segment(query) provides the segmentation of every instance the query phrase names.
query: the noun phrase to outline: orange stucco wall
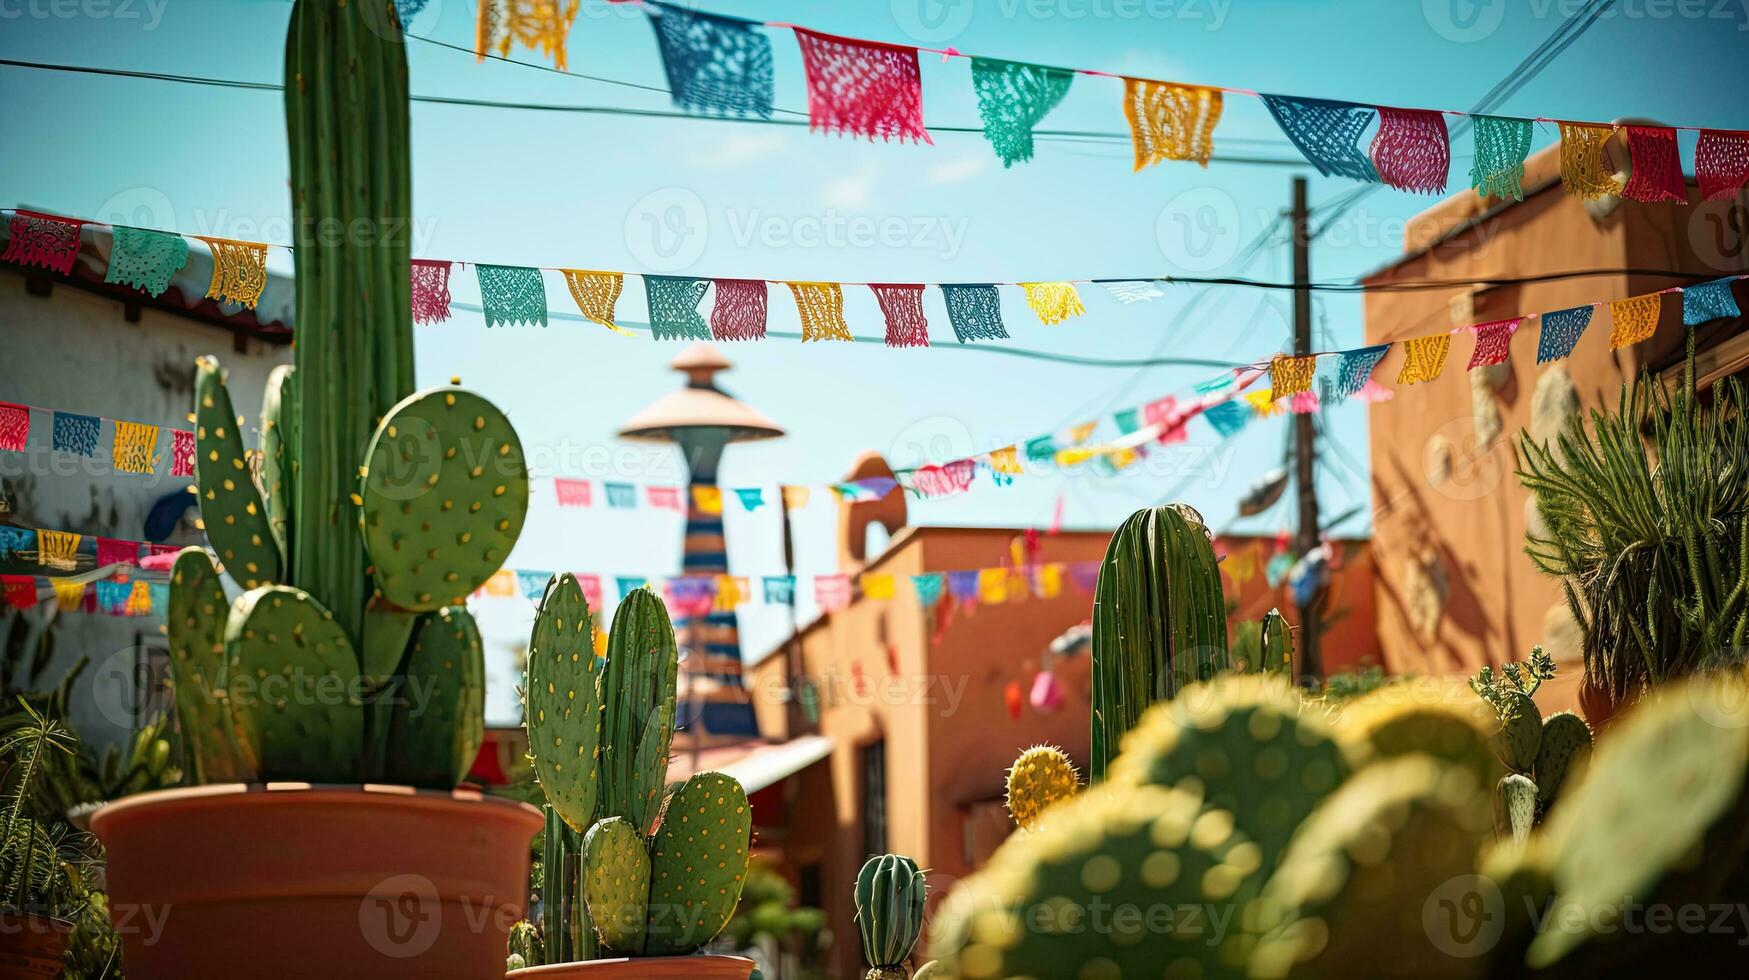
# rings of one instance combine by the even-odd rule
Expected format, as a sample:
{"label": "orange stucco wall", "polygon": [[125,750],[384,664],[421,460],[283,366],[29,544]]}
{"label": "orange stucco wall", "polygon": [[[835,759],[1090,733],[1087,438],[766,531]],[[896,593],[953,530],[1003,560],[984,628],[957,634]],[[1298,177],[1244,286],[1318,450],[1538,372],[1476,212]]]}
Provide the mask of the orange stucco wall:
{"label": "orange stucco wall", "polygon": [[[1468,365],[1474,343],[1467,329],[1454,336],[1444,371],[1435,381],[1398,389],[1395,399],[1373,404],[1369,412],[1378,635],[1387,668],[1393,673],[1457,674],[1525,656],[1532,645],[1546,641],[1563,662],[1561,678],[1540,697],[1545,709],[1572,706],[1581,669],[1572,632],[1558,628],[1565,614],[1558,582],[1538,572],[1524,553],[1527,493],[1519,483],[1517,433],[1531,423],[1533,393],[1547,371],[1569,372],[1583,412],[1617,402],[1623,381],[1645,367],[1663,368],[1681,352],[1680,301],[1666,300],[1658,332],[1646,343],[1611,352],[1608,307],[1598,309],[1570,359],[1537,365],[1538,320],[1527,320],[1512,341],[1505,382],[1484,396],[1500,414],[1501,434],[1492,444],[1479,445]],[[1620,202],[1612,209],[1587,206],[1561,189],[1553,150],[1530,159],[1523,203],[1503,204],[1464,191],[1411,221],[1405,235],[1409,256],[1366,280],[1373,285],[1432,280],[1522,277],[1579,269],[1683,270],[1714,277],[1749,268],[1749,252],[1728,219],[1732,201],[1682,206]],[[1392,341],[1454,327],[1650,292],[1694,279],[1620,273],[1523,284],[1367,293],[1365,309],[1367,343]],[[1418,613],[1433,581],[1443,574],[1446,594],[1435,622]],[[1403,358],[1396,347],[1374,374],[1383,384],[1393,384]],[[1451,460],[1450,476],[1440,481],[1444,458]]]}

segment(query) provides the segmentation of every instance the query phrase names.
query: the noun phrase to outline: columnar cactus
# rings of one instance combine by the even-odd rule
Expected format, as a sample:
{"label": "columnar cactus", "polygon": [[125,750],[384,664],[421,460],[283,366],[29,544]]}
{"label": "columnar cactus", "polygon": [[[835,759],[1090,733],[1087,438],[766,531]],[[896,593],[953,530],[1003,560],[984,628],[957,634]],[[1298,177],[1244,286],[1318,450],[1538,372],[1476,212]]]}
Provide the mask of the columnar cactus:
{"label": "columnar cactus", "polygon": [[1227,668],[1226,623],[1222,585],[1209,533],[1193,510],[1180,504],[1138,511],[1121,525],[1110,542],[1098,578],[1093,616],[1092,653],[1091,781],[1102,781],[1123,737],[1154,702],[1168,700],[1184,685]]}
{"label": "columnar cactus", "polygon": [[856,915],[864,957],[870,965],[865,980],[904,980],[909,974],[906,963],[922,930],[927,888],[926,877],[913,860],[904,856],[889,854],[871,858],[863,865],[857,877],[854,896]]}
{"label": "columnar cactus", "polygon": [[646,588],[629,593],[614,612],[604,669],[597,666],[591,617],[578,583],[569,573],[554,577],[546,589],[531,636],[523,694],[531,757],[547,803],[543,938],[548,963],[608,956],[668,956],[689,953],[714,938],[732,915],[746,875],[751,837],[751,812],[742,786],[730,777],[712,771],[695,774],[664,801],[661,797],[675,722],[678,654],[673,630],[661,600]]}
{"label": "columnar cactus", "polygon": [[483,736],[483,661],[479,633],[461,603],[502,565],[522,526],[529,494],[521,447],[505,416],[479,396],[452,387],[413,393],[409,290],[410,176],[405,52],[391,4],[296,0],[288,33],[285,92],[292,179],[298,322],[294,365],[271,376],[261,412],[261,465],[251,467],[221,368],[210,356],[197,360],[195,377],[196,480],[203,523],[223,571],[247,592],[227,607],[210,557],[196,548],[179,555],[172,577],[169,631],[178,710],[199,778],[209,780],[385,781],[449,789],[467,772]]}
{"label": "columnar cactus", "polygon": [[1040,745],[1025,750],[1008,770],[1006,781],[1006,805],[1012,817],[1020,828],[1029,829],[1044,811],[1059,801],[1072,797],[1079,790],[1079,776],[1073,764],[1062,750],[1054,746]]}

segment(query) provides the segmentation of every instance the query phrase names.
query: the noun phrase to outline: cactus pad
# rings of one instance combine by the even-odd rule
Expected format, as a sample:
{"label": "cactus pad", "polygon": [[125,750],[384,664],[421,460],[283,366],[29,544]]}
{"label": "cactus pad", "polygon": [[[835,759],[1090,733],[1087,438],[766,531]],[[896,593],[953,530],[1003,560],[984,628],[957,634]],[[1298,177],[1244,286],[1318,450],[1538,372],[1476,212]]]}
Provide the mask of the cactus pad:
{"label": "cactus pad", "polygon": [[[260,418],[261,438],[261,457],[257,481],[271,533],[282,554],[287,555],[287,543],[290,539],[289,523],[293,510],[290,499],[296,424],[296,386],[293,382],[294,367],[282,364],[274,368],[268,375]],[[288,556],[283,563],[289,569],[293,564]]]}
{"label": "cactus pad", "polygon": [[1079,788],[1079,776],[1073,764],[1062,750],[1054,746],[1040,745],[1028,749],[1019,756],[1008,771],[1006,781],[1006,804],[1018,827],[1029,829],[1044,811],[1057,802],[1075,795]]}
{"label": "cactus pad", "polygon": [[1196,786],[1121,785],[1115,779],[1058,806],[1036,831],[1005,844],[983,870],[962,882],[944,902],[931,929],[931,952],[947,975],[969,978],[1027,977],[1242,977],[1253,937],[1238,927],[1239,912],[1260,888],[1262,850],[1236,828],[1233,814],[1206,804]]}
{"label": "cactus pad", "polygon": [[1570,712],[1559,712],[1545,718],[1533,773],[1539,792],[1539,802],[1544,811],[1553,804],[1569,780],[1582,769],[1589,756],[1593,743],[1591,730],[1584,720]]}
{"label": "cactus pad", "polygon": [[419,623],[422,614],[392,606],[380,599],[373,599],[365,606],[361,652],[361,672],[367,684],[373,688],[380,687],[394,675],[405,657],[415,629]]}
{"label": "cactus pad", "polygon": [[1537,814],[1538,786],[1520,773],[1510,773],[1499,781],[1495,789],[1495,827],[1497,835],[1503,840],[1524,841],[1528,838],[1534,826]]}
{"label": "cactus pad", "polygon": [[225,630],[230,610],[216,569],[204,548],[192,547],[181,550],[174,563],[171,575],[167,631],[176,708],[183,732],[201,734],[186,741],[197,781],[206,783],[252,780],[254,766],[238,756],[231,737],[232,721],[226,689]]}
{"label": "cactus pad", "polygon": [[1273,608],[1261,618],[1259,643],[1261,652],[1260,668],[1267,671],[1293,674],[1293,659],[1294,647],[1291,631],[1287,622],[1278,609]]}
{"label": "cactus pad", "polygon": [[661,599],[646,587],[630,592],[617,606],[609,633],[609,646],[603,683],[601,814],[624,816],[642,831],[647,831],[660,807],[675,719],[678,655],[674,632]]}
{"label": "cactus pad", "polygon": [[566,572],[549,581],[536,618],[528,649],[524,687],[526,725],[529,736],[529,754],[548,803],[573,830],[586,830],[594,817],[599,796],[602,710],[590,612],[580,587],[572,574]]}
{"label": "cactus pad", "polygon": [[1356,774],[1305,822],[1258,904],[1254,924],[1264,932],[1250,963],[1253,976],[1469,976],[1473,963],[1450,955],[1437,943],[1423,921],[1428,898],[1453,879],[1471,873],[1478,848],[1487,835],[1489,818],[1469,771],[1419,754],[1373,763]]}
{"label": "cactus pad", "polygon": [[1187,780],[1199,781],[1210,804],[1232,813],[1241,831],[1262,848],[1265,871],[1274,869],[1295,830],[1347,777],[1351,768],[1342,746],[1316,710],[1307,708],[1296,690],[1278,674],[1230,675],[1184,689],[1173,701],[1153,708],[1125,739],[1123,752],[1112,765],[1111,780],[1172,786]]}
{"label": "cactus pad", "polygon": [[485,398],[457,388],[436,388],[406,397],[381,420],[367,452],[359,483],[360,526],[379,592],[396,605],[425,612],[460,603],[503,565],[523,525],[528,503],[528,480],[520,443],[508,420]]}
{"label": "cactus pad", "polygon": [[478,752],[482,729],[484,667],[481,637],[474,619],[464,608],[452,607],[421,617],[395,695],[386,757],[385,780],[433,789],[452,789],[463,778]]}
{"label": "cactus pad", "polygon": [[667,800],[660,825],[651,842],[650,898],[645,953],[652,956],[684,954],[713,939],[728,921],[738,903],[749,860],[751,813],[741,783],[723,774],[709,771],[694,774]]}
{"label": "cactus pad", "polygon": [[1539,749],[1543,726],[1540,712],[1530,696],[1520,691],[1509,691],[1501,693],[1498,705],[1501,726],[1493,740],[1496,753],[1504,765],[1513,772],[1527,773],[1533,770]]}
{"label": "cactus pad", "polygon": [[196,475],[201,514],[206,532],[226,572],[245,589],[282,582],[282,554],[274,539],[262,499],[247,461],[236,415],[218,362],[209,356],[197,359],[195,379]]}
{"label": "cactus pad", "polygon": [[647,905],[651,883],[651,863],[643,837],[623,818],[614,817],[598,821],[586,833],[583,843],[581,882],[591,921],[603,946],[610,950],[629,955],[638,955],[643,949],[648,918]]}
{"label": "cactus pad", "polygon": [[1356,758],[1386,759],[1420,752],[1470,769],[1479,791],[1492,786],[1504,773],[1490,741],[1498,721],[1493,709],[1466,688],[1453,685],[1427,690],[1414,681],[1380,688],[1351,702],[1342,712],[1336,728]]}
{"label": "cactus pad", "polygon": [[[1722,880],[1740,865],[1749,837],[1749,793],[1745,793],[1749,763],[1749,708],[1740,689],[1721,696],[1714,680],[1697,678],[1667,685],[1614,727],[1592,756],[1585,778],[1566,790],[1545,821],[1545,835],[1555,853],[1553,877],[1558,898],[1549,913],[1555,922],[1599,923],[1607,929],[1622,921],[1624,903],[1635,903],[1641,908],[1713,899]],[[1533,968],[1549,967],[1597,935],[1585,928],[1545,930],[1531,945],[1527,959]]]}
{"label": "cactus pad", "polygon": [[238,742],[256,758],[260,780],[344,781],[356,777],[363,739],[364,713],[360,698],[357,662],[351,646],[331,615],[303,591],[283,586],[269,586],[248,591],[235,602],[226,629],[228,684]]}

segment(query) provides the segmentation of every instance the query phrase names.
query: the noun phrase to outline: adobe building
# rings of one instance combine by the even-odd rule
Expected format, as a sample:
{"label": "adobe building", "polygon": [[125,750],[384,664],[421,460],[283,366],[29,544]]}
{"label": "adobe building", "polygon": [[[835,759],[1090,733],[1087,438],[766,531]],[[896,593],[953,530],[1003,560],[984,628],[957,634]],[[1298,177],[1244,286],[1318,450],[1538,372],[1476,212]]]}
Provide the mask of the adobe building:
{"label": "adobe building", "polygon": [[[1454,337],[1443,374],[1369,407],[1379,643],[1389,673],[1470,674],[1483,665],[1523,659],[1539,642],[1557,659],[1561,672],[1541,700],[1545,711],[1574,706],[1582,670],[1580,640],[1557,580],[1538,572],[1524,552],[1525,534],[1539,518],[1518,478],[1518,432],[1546,440],[1575,414],[1617,405],[1623,382],[1646,370],[1673,382],[1682,370],[1684,332],[1679,297],[1667,297],[1653,338],[1612,352],[1608,306],[1599,307],[1570,357],[1538,365],[1538,319],[1527,319],[1512,340],[1510,357],[1499,366],[1466,372],[1472,342],[1466,329]],[[1564,192],[1559,177],[1559,148],[1553,145],[1527,160],[1522,203],[1459,191],[1410,220],[1404,232],[1404,256],[1365,278],[1368,287],[1441,280],[1496,280],[1497,284],[1365,293],[1366,343],[1375,344],[1457,327],[1617,299],[1749,271],[1749,214],[1744,198],[1703,203],[1691,181],[1688,206],[1607,198],[1590,202]],[[1698,379],[1704,386],[1749,364],[1749,337],[1740,319],[1714,321],[1697,328]],[[1402,364],[1401,348],[1393,348],[1374,376],[1390,385]],[[1602,270],[1595,276],[1537,279],[1572,270]],[[1740,305],[1749,295],[1741,283],[1736,287]]]}
{"label": "adobe building", "polygon": [[[1013,528],[908,526],[904,493],[895,492],[876,502],[839,502],[839,572],[914,575],[1021,565],[1001,604],[964,604],[947,595],[926,609],[902,589],[898,599],[856,595],[848,607],[820,616],[746,671],[763,737],[776,741],[752,802],[758,848],[797,883],[800,902],[828,909],[834,943],[828,974],[857,977],[863,970],[849,895],[865,857],[888,852],[906,854],[930,871],[931,895],[945,895],[954,881],[980,866],[1012,829],[1003,802],[1004,771],[1022,749],[1042,742],[1060,746],[1084,769],[1088,756],[1091,685],[1086,645],[1052,644],[1091,617],[1093,579],[1111,536],[1108,530],[1032,534]],[[1370,554],[1365,542],[1337,542],[1326,647],[1333,672],[1377,661]],[[1269,586],[1264,568],[1276,545],[1273,538],[1219,539],[1230,622],[1259,617],[1273,606],[1292,607],[1284,586]],[[1033,686],[1048,667],[1062,698],[1055,710],[1034,707]],[[883,460],[871,454],[861,458],[846,480],[892,475]],[[1080,567],[1048,588],[1026,570],[1055,563]],[[884,550],[870,554],[866,544],[870,524],[881,524],[891,536]],[[692,770],[677,759],[670,778]]]}

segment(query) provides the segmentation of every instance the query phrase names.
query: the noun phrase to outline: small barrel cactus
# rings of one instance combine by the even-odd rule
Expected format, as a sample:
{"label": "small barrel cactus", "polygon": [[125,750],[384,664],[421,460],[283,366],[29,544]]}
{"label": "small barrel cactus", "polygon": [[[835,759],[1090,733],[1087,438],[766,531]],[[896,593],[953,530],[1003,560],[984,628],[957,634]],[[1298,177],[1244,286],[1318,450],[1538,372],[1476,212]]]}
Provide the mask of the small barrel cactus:
{"label": "small barrel cactus", "polygon": [[1227,668],[1227,629],[1221,580],[1209,533],[1194,510],[1180,504],[1137,511],[1114,532],[1099,572],[1092,621],[1091,781],[1102,782],[1123,738],[1153,703],[1172,698],[1181,686]]}
{"label": "small barrel cactus", "polygon": [[1079,788],[1079,775],[1069,757],[1055,746],[1041,745],[1026,749],[1008,770],[1006,781],[1006,805],[1012,817],[1021,829],[1030,829],[1043,812],[1057,802],[1075,795]]}
{"label": "small barrel cactus", "polygon": [[871,965],[865,980],[904,980],[909,974],[906,963],[922,930],[927,889],[926,876],[909,857],[890,854],[868,859],[857,875],[854,896],[857,921],[864,957]]}
{"label": "small barrel cactus", "polygon": [[1538,799],[1538,786],[1527,777],[1518,773],[1511,773],[1501,778],[1495,789],[1495,822],[1497,835],[1501,838],[1521,842],[1527,840],[1536,822]]}
{"label": "small barrel cactus", "polygon": [[525,920],[514,924],[509,932],[508,945],[507,969],[540,966],[544,964],[541,939],[537,930],[533,924]]}

